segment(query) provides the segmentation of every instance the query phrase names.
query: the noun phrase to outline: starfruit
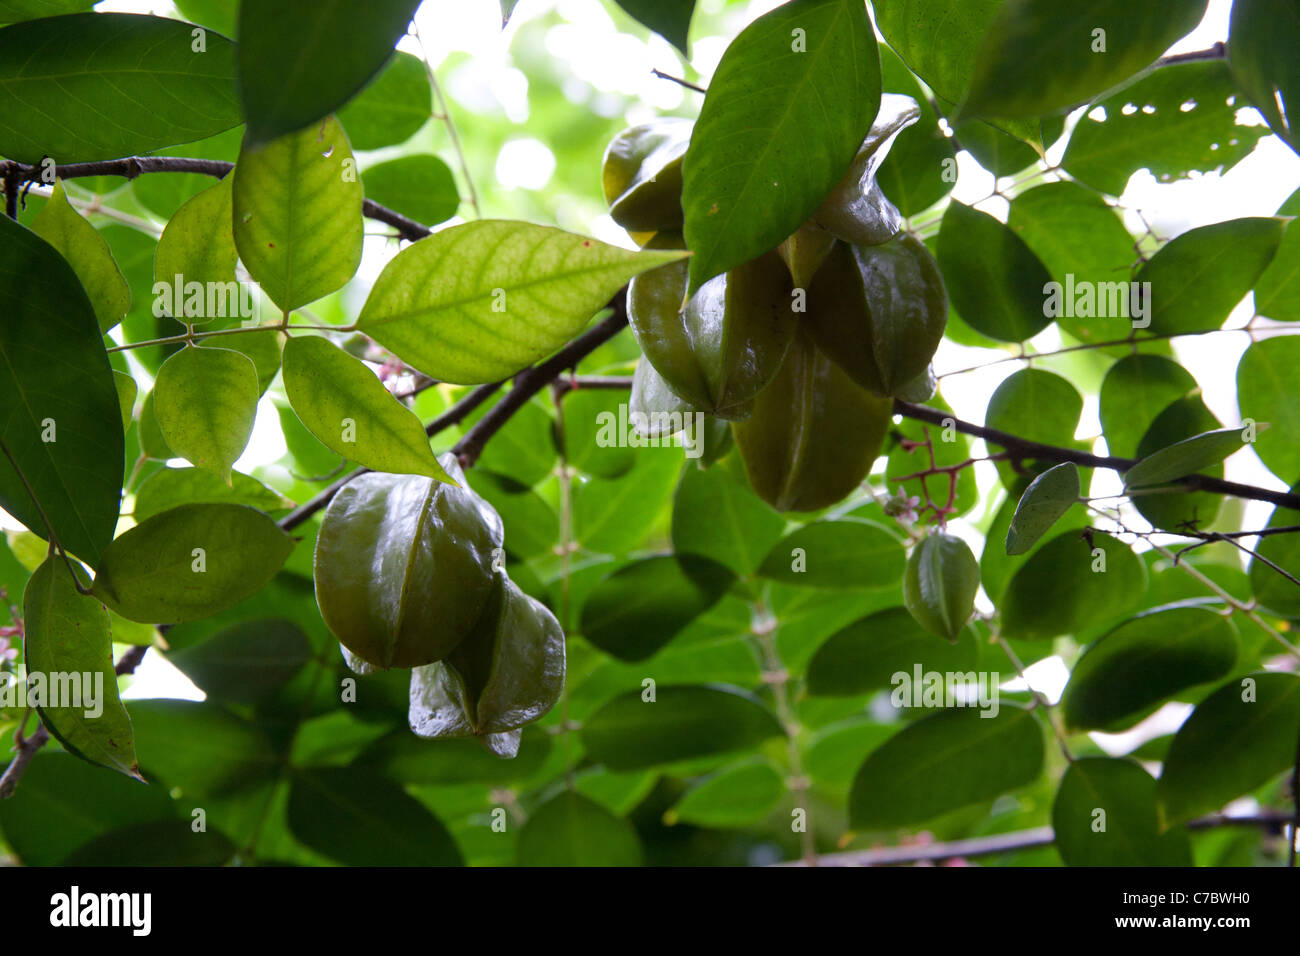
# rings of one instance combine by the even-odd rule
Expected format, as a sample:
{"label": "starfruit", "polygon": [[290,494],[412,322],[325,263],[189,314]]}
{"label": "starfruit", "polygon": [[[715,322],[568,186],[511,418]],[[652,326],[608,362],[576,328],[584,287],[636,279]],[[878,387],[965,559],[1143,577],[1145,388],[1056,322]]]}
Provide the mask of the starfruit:
{"label": "starfruit", "polygon": [[660,438],[674,435],[683,429],[697,410],[671,390],[667,383],[643,355],[634,370],[629,401],[629,414],[634,427],[639,434],[652,438]]}
{"label": "starfruit", "polygon": [[348,652],[378,667],[416,667],[446,658],[471,633],[489,600],[498,575],[493,570],[494,552],[503,546],[503,527],[496,511],[468,487],[454,455],[444,454],[438,461],[458,485],[451,485],[420,476],[367,472],[347,484],[335,495],[324,513],[313,558],[316,594],[323,621]]}
{"label": "starfruit", "polygon": [[943,337],[948,314],[948,299],[939,267],[922,242],[906,232],[875,246],[859,246],[837,241],[808,288],[807,311],[801,321],[821,350],[863,387],[881,395],[894,395],[906,384],[924,374]]}
{"label": "starfruit", "polygon": [[[695,409],[730,421],[747,417],[754,396],[777,374],[797,324],[789,273],[774,250],[708,281],[685,303],[689,271],[684,260],[635,276],[628,289],[629,322],[646,358],[676,395]],[[674,241],[661,234],[651,245]]]}
{"label": "starfruit", "polygon": [[[444,660],[413,669],[410,690],[409,724],[414,732],[423,737],[486,737],[508,733],[542,717],[558,700],[564,680],[565,646],[563,631],[550,611],[511,582],[504,572],[499,571],[488,603],[471,633]],[[485,741],[498,754],[503,741]]]}
{"label": "starfruit", "polygon": [[751,418],[733,425],[733,434],[752,488],[766,501],[779,511],[809,511],[824,508],[843,499],[863,482],[880,450],[891,419],[892,400],[873,395],[858,386],[817,348],[809,335],[800,328],[777,377],[756,397]]}
{"label": "starfruit", "polygon": [[906,565],[903,590],[904,604],[917,623],[930,633],[955,641],[973,613],[975,596],[980,582],[979,565],[968,545],[960,538],[936,530],[915,546]]}
{"label": "starfruit", "polygon": [[884,94],[875,120],[849,170],[823,201],[812,217],[815,223],[842,240],[857,244],[876,244],[886,242],[899,231],[902,221],[900,212],[882,193],[875,177],[897,134],[920,118],[920,110],[915,100],[908,96],[896,94]]}
{"label": "starfruit", "polygon": [[664,230],[680,230],[684,220],[681,204],[682,180],[682,161],[689,143],[693,123],[689,119],[663,118],[623,130],[608,146],[603,162],[602,184],[605,197],[610,206],[610,214],[616,223],[633,233],[653,233]]}

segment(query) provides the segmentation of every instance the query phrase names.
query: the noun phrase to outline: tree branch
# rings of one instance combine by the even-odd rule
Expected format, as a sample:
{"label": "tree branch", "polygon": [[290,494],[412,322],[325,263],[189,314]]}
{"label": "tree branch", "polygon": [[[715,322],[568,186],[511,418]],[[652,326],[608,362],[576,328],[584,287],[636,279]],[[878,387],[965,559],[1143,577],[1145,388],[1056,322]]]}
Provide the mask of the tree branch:
{"label": "tree branch", "polygon": [[[818,856],[817,863],[822,866],[871,866],[938,861],[986,856],[1051,845],[1055,842],[1054,830],[1049,826],[1035,828],[990,836],[919,846],[899,846],[860,851],[849,851]],[[1284,811],[1266,811],[1258,814],[1246,816],[1230,816],[1217,814],[1190,821],[1186,825],[1189,830],[1204,830],[1230,826],[1260,827],[1279,833],[1291,822],[1291,815]],[[804,860],[775,864],[779,866],[804,866]]]}
{"label": "tree branch", "polygon": [[[895,399],[894,413],[942,427],[952,427],[959,432],[983,439],[1004,448],[1016,459],[1032,458],[1059,463],[1072,462],[1087,467],[1102,468],[1122,473],[1137,463],[1135,459],[1098,455],[1032,441],[995,429],[959,420],[950,412]],[[1267,502],[1291,509],[1300,510],[1300,495],[1199,475],[1192,475],[1170,483],[1184,486],[1188,491],[1200,490]]]}

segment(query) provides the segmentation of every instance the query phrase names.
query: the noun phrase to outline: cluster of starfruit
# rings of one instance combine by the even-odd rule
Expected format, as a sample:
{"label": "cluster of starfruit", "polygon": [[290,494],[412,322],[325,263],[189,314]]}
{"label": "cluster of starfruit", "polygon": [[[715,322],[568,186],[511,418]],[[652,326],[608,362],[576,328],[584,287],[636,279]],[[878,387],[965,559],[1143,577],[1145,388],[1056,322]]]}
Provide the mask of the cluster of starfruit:
{"label": "cluster of starfruit", "polygon": [[[859,486],[882,448],[895,396],[925,402],[934,392],[930,362],[946,327],[949,300],[937,264],[922,242],[901,230],[902,216],[882,193],[875,175],[896,135],[920,116],[911,97],[885,94],[873,126],[845,177],[825,198],[812,217],[776,248],[706,282],[689,298],[688,264],[681,260],[635,277],[628,291],[628,319],[644,355],[636,370],[631,405],[640,421],[670,421],[671,412],[700,412],[729,424],[749,479],[757,493],[779,510],[812,511],[836,503]],[[683,249],[682,171],[693,124],[683,119],[663,119],[620,132],[605,154],[602,183],[612,218],[643,247]]]}
{"label": "cluster of starfruit", "polygon": [[519,746],[520,728],[544,715],[558,699],[565,675],[565,642],[559,623],[545,606],[520,590],[504,570],[504,529],[497,511],[468,487],[454,454],[445,454],[438,461],[456,485],[417,475],[365,473],[342,487],[326,508],[316,543],[314,570],[317,600],[325,624],[344,647],[349,664],[360,673],[389,668],[411,668],[409,723],[417,734],[428,737],[474,737],[500,756],[514,756]]}

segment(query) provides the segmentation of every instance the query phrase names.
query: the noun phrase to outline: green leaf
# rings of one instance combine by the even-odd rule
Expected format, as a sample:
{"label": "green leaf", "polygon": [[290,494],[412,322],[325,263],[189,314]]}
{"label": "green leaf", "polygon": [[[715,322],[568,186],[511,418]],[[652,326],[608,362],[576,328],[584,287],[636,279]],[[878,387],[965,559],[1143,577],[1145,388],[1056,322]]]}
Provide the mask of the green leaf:
{"label": "green leaf", "polygon": [[1297,728],[1300,724],[1300,676],[1277,672],[1261,672],[1229,682],[1202,701],[1178,731],[1168,751],[1157,790],[1162,826],[1173,826],[1204,813],[1218,810],[1232,799],[1250,791],[1295,764]]}
{"label": "green leaf", "polygon": [[1244,446],[1243,428],[1227,428],[1203,433],[1174,443],[1148,454],[1124,473],[1125,489],[1165,484],[1188,475],[1192,475],[1221,462]]}
{"label": "green leaf", "polygon": [[97,230],[73,208],[66,195],[62,180],[58,180],[50,197],[31,224],[32,231],[54,247],[73,268],[94,308],[100,329],[105,332],[119,323],[130,305],[130,290],[112,255],[107,243]]}
{"label": "green leaf", "polygon": [[419,0],[378,0],[367,5],[364,16],[348,4],[333,1],[305,7],[290,0],[264,0],[241,4],[238,23],[239,94],[252,142],[265,142],[296,131],[324,117],[350,99],[378,73],[391,56],[394,45],[406,31]]}
{"label": "green leaf", "polygon": [[0,440],[9,455],[0,460],[0,506],[41,537],[48,537],[47,517],[62,547],[94,566],[116,527],[123,474],[124,442],[118,393],[92,306],[70,266],[51,246],[7,217],[0,217],[0,314],[5,318],[0,324],[0,408],[7,410],[0,424]]}
{"label": "green leaf", "polygon": [[1184,178],[1193,172],[1228,171],[1252,151],[1265,128],[1236,123],[1236,112],[1243,106],[1224,62],[1186,62],[1161,67],[1093,106],[1077,124],[1061,161],[1064,169],[1084,183],[1116,197],[1123,193],[1132,174],[1145,167],[1162,183]]}
{"label": "green leaf", "polygon": [[1159,414],[1173,403],[1198,387],[1195,379],[1178,363],[1163,356],[1134,354],[1125,356],[1111,366],[1102,382],[1099,395],[1099,414],[1109,453],[1121,457],[1132,457],[1137,451],[1139,443]]}
{"label": "green leaf", "polygon": [[118,13],[89,13],[29,21],[0,29],[0,154],[21,162],[38,163],[47,155],[61,164],[120,158],[209,137],[240,123],[234,87],[234,46],[222,36],[206,33],[203,51],[196,51],[190,25],[173,19]]}
{"label": "green leaf", "polygon": [[939,125],[939,117],[911,72],[892,49],[882,46],[880,52],[884,92],[909,96],[918,104],[920,115],[915,125],[900,132],[876,174],[876,180],[883,192],[896,206],[903,216],[911,217],[935,204],[952,190],[955,184],[955,177],[944,176],[956,156],[952,141]]}
{"label": "green leaf", "polygon": [[159,371],[154,388],[154,409],[163,438],[169,447],[196,466],[212,472],[230,486],[232,466],[243,452],[252,433],[258,396],[257,370],[247,357],[230,349],[190,346],[169,357]]}
{"label": "green leaf", "polygon": [[671,495],[681,468],[681,460],[673,449],[662,448],[641,451],[633,458],[633,467],[615,479],[594,478],[575,488],[573,498],[575,538],[586,550],[612,554],[626,553],[636,547],[652,527]]}
{"label": "green leaf", "polygon": [[727,48],[713,77],[683,163],[684,236],[694,255],[690,262],[691,294],[707,280],[754,258],[783,241],[808,219],[848,170],[869,131],[879,106],[881,89],[879,58],[864,6],[856,0],[794,0],[753,21]]}
{"label": "green leaf", "polygon": [[559,519],[553,507],[535,491],[509,477],[493,473],[476,466],[465,476],[473,490],[483,498],[501,515],[506,534],[504,545],[509,554],[525,559],[530,559],[550,552],[559,539]]}
{"label": "green leaf", "polygon": [[1125,544],[1105,534],[1093,533],[1090,542],[1076,530],[1063,532],[1042,545],[1016,572],[1008,583],[1001,602],[1002,632],[1006,637],[1021,639],[1053,637],[1062,634],[1073,634],[1123,616],[1137,607],[1146,589],[1146,574],[1142,563]]}
{"label": "green leaf", "polygon": [[363,191],[348,141],[334,118],[329,117],[305,129],[258,146],[246,139],[233,174],[233,223],[235,243],[244,266],[276,305],[286,314],[341,288],[357,272],[362,252],[364,221],[361,214]]}
{"label": "green leaf", "polygon": [[938,240],[937,257],[952,305],[973,329],[1000,341],[1021,342],[1034,336],[1051,322],[1045,306],[1045,286],[1053,280],[1046,267],[1015,232],[988,214],[955,201],[946,208]]}
{"label": "green leaf", "polygon": [[426,225],[433,225],[443,222],[456,214],[460,204],[459,190],[450,168],[438,157],[427,153],[400,157],[368,168],[361,175],[366,197]]}
{"label": "green leaf", "polygon": [[306,845],[349,866],[461,866],[461,853],[444,825],[419,802],[383,777],[361,774],[348,768],[324,768],[294,771],[291,780],[287,819],[294,836]]}
{"label": "green leaf", "polygon": [[809,662],[806,675],[808,694],[815,696],[847,697],[860,695],[896,684],[900,673],[912,680],[914,667],[924,672],[967,673],[976,667],[978,653],[973,635],[961,635],[955,643],[938,642],[902,607],[893,607],[860,619],[835,633],[820,646]]}
{"label": "green leaf", "polygon": [[[1203,528],[1215,521],[1223,496],[1205,492],[1137,494],[1130,498],[1141,515],[1158,528],[1172,529]],[[1159,414],[1138,445],[1136,457],[1142,459],[1155,452],[1196,435],[1218,429],[1221,424],[1206,407],[1198,390],[1174,401]],[[1222,464],[1215,463],[1205,467],[1204,473],[1212,477],[1223,477]]]}
{"label": "green leaf", "polygon": [[1156,783],[1138,763],[1130,759],[1083,757],[1071,763],[1061,781],[1052,809],[1052,821],[1056,848],[1068,866],[1192,866],[1193,862],[1187,830],[1181,829],[1160,834],[1158,827],[1156,805]]}
{"label": "green leaf", "polygon": [[1078,500],[1081,494],[1078,468],[1073,462],[1066,462],[1052,468],[1035,478],[1020,499],[1007,532],[1005,547],[1007,555],[1019,555],[1029,551],[1042,537]]}
{"label": "green leaf", "polygon": [[[1055,321],[1065,331],[1084,342],[1110,341],[1127,337],[1132,330],[1127,305],[1129,298],[1128,282],[1136,257],[1132,238],[1117,211],[1098,194],[1069,181],[1045,184],[1018,194],[1010,204],[1007,226],[1021,237],[1047,268],[1053,280],[1061,285],[1061,307]],[[1111,310],[1110,302],[1124,303],[1124,309]]]}
{"label": "green leaf", "polygon": [[[1300,294],[1300,229],[1293,230],[1288,228],[1272,261],[1256,283],[1254,291],[1255,309],[1258,314],[1280,321],[1300,321],[1300,309],[1295,305]],[[1293,214],[1300,201],[1295,194],[1277,211],[1278,216]]]}
{"label": "green leaf", "polygon": [[905,560],[903,548],[897,537],[883,526],[870,521],[848,518],[833,521],[823,520],[799,528],[774,545],[758,570],[759,575],[788,584],[812,587],[864,589],[893,587],[902,579]]}
{"label": "green leaf", "polygon": [[61,863],[79,846],[115,828],[153,820],[176,818],[177,808],[165,789],[155,786],[141,787],[138,782],[117,774],[110,774],[65,754],[44,751],[33,758],[13,796],[0,802],[0,828],[14,854],[27,866],[49,866]]}
{"label": "green leaf", "polygon": [[125,373],[113,369],[113,379],[117,391],[124,433],[129,428],[134,416],[134,406],[138,391],[138,385],[132,377]]}
{"label": "green leaf", "polygon": [[191,820],[159,820],[121,827],[87,841],[64,861],[66,866],[87,867],[105,866],[122,867],[138,866],[151,867],[205,866],[217,867],[229,862],[238,849],[223,833],[214,829],[195,831]]}
{"label": "green leaf", "polygon": [[336,112],[354,150],[372,150],[404,142],[420,129],[431,116],[431,89],[425,65],[419,58],[409,53],[397,52],[374,80]]}
{"label": "green leaf", "polygon": [[[240,317],[241,296],[235,281],[237,255],[232,230],[232,186],[234,177],[228,174],[225,178],[186,201],[169,220],[157,244],[154,262],[154,281],[173,288],[172,317],[187,324],[199,324],[217,318]],[[176,295],[192,282],[203,284],[204,296]],[[207,292],[210,283],[221,284],[226,295],[220,300]],[[215,307],[211,315],[206,313],[209,299]]]}
{"label": "green leaf", "polygon": [[389,262],[376,282],[359,316],[358,328],[412,366],[438,380],[464,385],[503,380],[552,352],[571,339],[628,279],[643,271],[684,257],[679,251],[631,252],[557,229],[520,222],[483,220],[451,227],[410,245]]}
{"label": "green leaf", "polygon": [[137,524],[179,505],[197,503],[224,503],[244,505],[263,511],[291,508],[292,502],[254,478],[238,472],[232,473],[232,485],[227,485],[213,473],[199,468],[164,468],[153,474],[142,483],[137,491],[132,515]]}
{"label": "green leaf", "polygon": [[269,700],[313,658],[311,642],[295,623],[283,619],[265,618],[239,622],[195,645],[168,655],[170,661],[211,698],[238,704],[256,704]]}
{"label": "green leaf", "polygon": [[724,685],[663,685],[655,687],[653,700],[648,699],[649,689],[632,691],[614,698],[582,722],[581,739],[589,757],[615,771],[631,770],[703,756],[753,748],[766,739],[784,734],[776,715],[756,697],[740,689]]}
{"label": "green leaf", "polygon": [[602,579],[588,595],[582,609],[580,631],[593,645],[622,660],[637,661],[651,657],[693,621],[718,602],[735,579],[731,571],[709,559],[687,554],[646,557],[623,567]]}
{"label": "green leaf", "polygon": [[88,11],[97,0],[0,0],[0,24]]}
{"label": "green leaf", "polygon": [[1274,216],[1235,219],[1190,230],[1181,234],[1165,245],[1138,272],[1134,281],[1151,283],[1147,300],[1150,333],[1173,334],[1219,328],[1233,309],[1247,294],[1272,260],[1286,228],[1286,220]]}
{"label": "green leaf", "polygon": [[160,789],[179,788],[189,799],[230,792],[255,782],[261,782],[282,767],[282,758],[263,729],[214,703],[171,699],[129,701],[140,764],[147,778],[161,784]]}
{"label": "green leaf", "polygon": [[[1083,398],[1068,380],[1057,374],[1036,368],[1023,368],[1002,381],[989,399],[984,420],[988,426],[1029,440],[1057,446],[1072,446],[1083,408]],[[1027,474],[1048,465],[1031,459],[1021,464],[1019,470],[1007,461],[998,461],[998,470],[1004,484],[1014,493],[1025,487]]]}
{"label": "green leaf", "polygon": [[[69,568],[53,554],[38,567],[28,582],[23,597],[24,647],[28,700],[35,704],[36,676],[43,675],[44,688],[38,707],[43,723],[68,751],[86,760],[142,780],[137,766],[130,719],[118,696],[107,613],[99,602],[78,592]],[[87,577],[77,569],[83,587],[89,584]]]}
{"label": "green leaf", "polygon": [[[1261,604],[1279,614],[1293,619],[1300,618],[1300,587],[1265,562],[1269,562],[1300,578],[1300,535],[1285,533],[1260,538],[1256,550],[1256,556],[1250,562],[1249,572],[1252,591],[1255,597]],[[1271,528],[1300,524],[1300,513],[1277,506],[1273,512],[1267,525]],[[1292,493],[1300,493],[1300,482],[1291,488]]]}
{"label": "green leaf", "polygon": [[962,107],[962,116],[1032,118],[1065,110],[1111,88],[1150,65],[1176,41],[1196,27],[1204,13],[1208,0],[1178,0],[1155,7],[1121,0],[1101,0],[1082,7],[1063,7],[1054,0],[1007,0],[989,27],[979,48],[968,95]]}
{"label": "green leaf", "polygon": [[959,538],[939,531],[933,531],[914,547],[907,562],[903,584],[903,595],[906,608],[915,620],[928,632],[955,642],[973,613],[973,604],[980,580],[979,565],[967,544]]}
{"label": "green leaf", "polygon": [[1272,130],[1295,149],[1300,148],[1300,142],[1294,129],[1292,115],[1300,98],[1300,76],[1293,53],[1300,44],[1300,14],[1293,6],[1262,0],[1236,0],[1232,8],[1229,32],[1228,57],[1234,80],[1264,116]]}
{"label": "green leaf", "polygon": [[738,479],[720,468],[707,469],[687,468],[682,474],[673,502],[672,539],[674,551],[680,554],[694,554],[717,561],[741,576],[754,573],[766,554],[779,539],[786,522]]}
{"label": "green leaf", "polygon": [[659,34],[684,54],[688,54],[688,33],[696,0],[616,0],[619,6],[632,17],[651,30]]}
{"label": "green leaf", "polygon": [[321,336],[294,336],[286,344],[283,355],[284,391],[304,426],[324,444],[343,457],[375,471],[421,475],[448,482],[452,480],[439,465],[420,420],[404,405],[400,404],[366,365]]}
{"label": "green leaf", "polygon": [[768,817],[786,794],[785,779],[768,761],[756,761],[731,766],[705,778],[690,788],[664,816],[668,824],[684,823],[713,828],[742,827],[760,823]]}
{"label": "green leaf", "polygon": [[142,452],[148,457],[162,461],[178,457],[167,444],[162,435],[156,416],[153,390],[151,389],[146,395],[141,407],[139,434]]}
{"label": "green leaf", "polygon": [[642,861],[642,852],[635,829],[625,820],[615,816],[599,804],[581,794],[563,790],[531,813],[518,838],[516,863],[521,866],[565,867],[570,866],[639,866]]}
{"label": "green leaf", "polygon": [[1075,666],[1061,701],[1067,726],[1080,730],[1121,728],[1132,723],[1153,705],[1186,688],[1222,678],[1231,671],[1238,657],[1238,636],[1231,622],[1214,608],[1189,606],[1173,606],[1146,612],[1119,625],[1089,647]]}
{"label": "green leaf", "polygon": [[1300,338],[1277,336],[1252,342],[1241,357],[1236,374],[1237,398],[1242,418],[1272,425],[1267,431],[1257,431],[1254,451],[1269,469],[1286,483],[1300,479],[1300,444],[1294,438],[1300,431],[1300,405],[1294,394],[1294,370],[1300,366]]}
{"label": "green leaf", "polygon": [[855,776],[849,798],[850,825],[856,830],[883,830],[919,824],[947,812],[977,802],[985,801],[1034,781],[1042,771],[1044,752],[1041,727],[1030,711],[1016,704],[1003,703],[997,712],[965,708],[946,709],[910,723],[869,755]]}
{"label": "green leaf", "polygon": [[972,75],[980,42],[996,17],[1003,0],[878,0],[873,5],[877,27],[890,45],[916,74],[941,98],[955,105],[965,99]]}
{"label": "green leaf", "polygon": [[115,539],[105,551],[92,590],[110,608],[128,619],[149,623],[174,623],[210,616],[256,593],[275,575],[293,547],[293,540],[262,512],[237,504],[185,504],[154,516]]}

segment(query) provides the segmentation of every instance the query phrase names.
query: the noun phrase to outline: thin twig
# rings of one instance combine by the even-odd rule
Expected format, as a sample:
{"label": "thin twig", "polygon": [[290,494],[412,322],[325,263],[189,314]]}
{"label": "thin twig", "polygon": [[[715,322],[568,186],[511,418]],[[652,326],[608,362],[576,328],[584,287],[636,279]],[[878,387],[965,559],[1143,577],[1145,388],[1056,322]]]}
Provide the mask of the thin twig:
{"label": "thin twig", "polygon": [[670,81],[690,90],[703,94],[707,94],[707,90],[700,86],[684,79],[677,77],[656,69],[652,69],[652,75],[662,79]]}

